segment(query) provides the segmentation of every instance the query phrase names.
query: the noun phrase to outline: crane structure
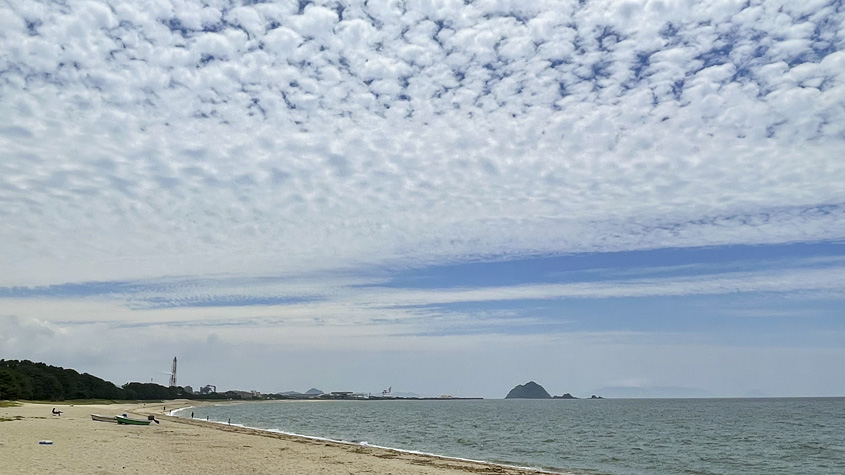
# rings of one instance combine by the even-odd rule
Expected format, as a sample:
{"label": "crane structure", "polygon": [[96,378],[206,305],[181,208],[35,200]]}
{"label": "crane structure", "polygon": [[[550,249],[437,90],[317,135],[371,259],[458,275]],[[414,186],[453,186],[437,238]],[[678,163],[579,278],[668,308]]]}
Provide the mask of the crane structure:
{"label": "crane structure", "polygon": [[176,387],[177,385],[177,358],[175,357],[173,358],[171,374],[169,384],[170,387]]}

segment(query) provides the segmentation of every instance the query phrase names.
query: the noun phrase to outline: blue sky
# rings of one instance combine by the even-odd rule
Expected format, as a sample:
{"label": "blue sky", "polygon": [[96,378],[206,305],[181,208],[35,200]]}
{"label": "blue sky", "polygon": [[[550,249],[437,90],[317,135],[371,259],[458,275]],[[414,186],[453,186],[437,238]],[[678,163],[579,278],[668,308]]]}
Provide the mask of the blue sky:
{"label": "blue sky", "polygon": [[377,391],[386,387],[423,394],[497,397],[532,378],[554,393],[665,394],[747,395],[840,395],[845,393],[845,163],[845,14],[842,2],[520,1],[123,1],[4,3],[0,11],[0,357],[37,359],[94,373],[118,383],[165,379],[171,357],[180,357],[180,383],[272,391],[307,389]]}

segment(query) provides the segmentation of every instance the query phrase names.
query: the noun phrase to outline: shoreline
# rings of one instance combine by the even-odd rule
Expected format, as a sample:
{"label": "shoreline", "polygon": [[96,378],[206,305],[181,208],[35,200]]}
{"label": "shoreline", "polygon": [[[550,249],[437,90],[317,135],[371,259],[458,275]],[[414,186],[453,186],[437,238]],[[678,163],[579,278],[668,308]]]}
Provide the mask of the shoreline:
{"label": "shoreline", "polygon": [[195,420],[206,423],[214,424],[226,427],[236,427],[273,434],[277,434],[294,438],[301,438],[321,442],[326,442],[354,447],[365,447],[411,455],[415,455],[451,461],[462,462],[485,465],[511,470],[516,470],[530,474],[545,475],[566,475],[565,473],[536,467],[520,466],[474,459],[451,456],[415,450],[369,444],[365,442],[359,443],[348,441],[288,432],[278,429],[259,428],[236,423],[234,424],[222,421],[198,419],[174,415],[174,413],[185,411],[195,407],[236,404],[242,404],[276,402],[282,403],[294,401],[276,400],[265,401],[228,401],[228,404],[216,402],[205,404],[197,404],[179,408],[169,411],[166,416],[190,421]]}
{"label": "shoreline", "polygon": [[[389,448],[294,435],[281,432],[170,415],[193,406],[218,404],[222,401],[170,400],[159,403],[124,404],[43,404],[23,402],[18,406],[0,407],[0,459],[4,460],[4,474],[53,473],[91,473],[99,475],[118,473],[177,473],[181,474],[220,473],[242,474],[263,473],[296,474],[303,473],[346,474],[353,473],[391,473],[395,475],[449,475],[468,474],[532,475],[560,473],[435,455]],[[110,415],[123,412],[145,417],[153,414],[161,423],[148,426],[128,426],[90,420],[90,414]],[[52,406],[63,413],[60,417],[51,415]],[[52,440],[53,445],[40,445],[40,440]],[[222,404],[239,404],[245,401],[237,401]]]}

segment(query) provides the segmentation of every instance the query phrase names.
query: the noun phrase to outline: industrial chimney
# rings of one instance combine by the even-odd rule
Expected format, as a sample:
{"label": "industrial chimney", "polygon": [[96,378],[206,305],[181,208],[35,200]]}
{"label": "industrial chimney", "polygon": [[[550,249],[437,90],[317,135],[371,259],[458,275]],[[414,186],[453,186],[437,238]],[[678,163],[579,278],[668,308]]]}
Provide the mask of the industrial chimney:
{"label": "industrial chimney", "polygon": [[177,385],[177,358],[175,357],[174,356],[173,360],[170,380],[169,385],[171,387],[176,387]]}

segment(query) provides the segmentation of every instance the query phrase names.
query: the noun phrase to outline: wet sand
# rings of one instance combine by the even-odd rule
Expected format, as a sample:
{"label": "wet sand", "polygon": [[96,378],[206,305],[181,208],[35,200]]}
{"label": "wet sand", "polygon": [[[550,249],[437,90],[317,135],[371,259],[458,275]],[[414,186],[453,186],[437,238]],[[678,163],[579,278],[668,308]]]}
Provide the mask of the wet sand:
{"label": "wet sand", "polygon": [[[152,473],[181,474],[339,474],[447,475],[468,474],[530,475],[544,472],[399,452],[366,446],[329,442],[164,415],[164,406],[168,411],[190,405],[196,405],[196,401],[168,401],[162,404],[69,405],[24,403],[16,407],[0,407],[0,474],[148,474]],[[110,415],[125,413],[141,419],[152,413],[161,423],[148,426],[131,426],[92,421],[90,414]],[[52,407],[64,412],[60,417],[51,414]],[[40,445],[41,440],[51,440],[53,445]]]}

